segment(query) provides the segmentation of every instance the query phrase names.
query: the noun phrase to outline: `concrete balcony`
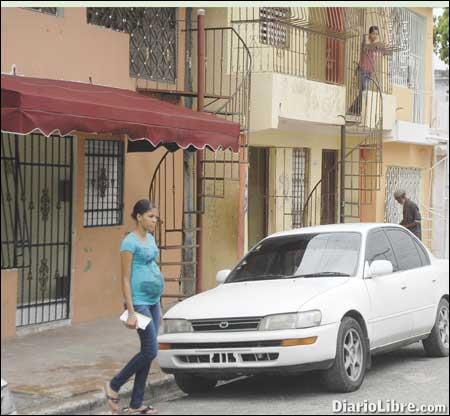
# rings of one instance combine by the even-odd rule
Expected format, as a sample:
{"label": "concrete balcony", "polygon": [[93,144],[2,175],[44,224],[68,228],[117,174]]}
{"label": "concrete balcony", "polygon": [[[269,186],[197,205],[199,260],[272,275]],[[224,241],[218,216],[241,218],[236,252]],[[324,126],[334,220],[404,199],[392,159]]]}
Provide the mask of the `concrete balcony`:
{"label": "concrete balcony", "polygon": [[[250,117],[251,121],[251,131],[255,132],[264,130],[281,128],[291,130],[299,130],[308,125],[339,126],[344,124],[344,115],[346,111],[346,86],[309,80],[305,78],[275,73],[253,73],[252,78],[252,88]],[[383,94],[383,130],[393,130],[396,119],[396,96]],[[371,114],[374,109],[370,108],[370,103],[378,102],[371,97],[371,92],[364,99],[367,103],[363,102],[363,108],[365,112]],[[373,127],[371,117],[363,114],[362,119],[367,121],[369,127]]]}
{"label": "concrete balcony", "polygon": [[252,75],[251,118],[251,131],[258,131],[272,129],[278,129],[281,120],[291,124],[294,129],[296,124],[309,123],[335,125],[345,124],[342,116],[345,112],[345,86],[322,83],[288,75],[273,73],[257,73]]}

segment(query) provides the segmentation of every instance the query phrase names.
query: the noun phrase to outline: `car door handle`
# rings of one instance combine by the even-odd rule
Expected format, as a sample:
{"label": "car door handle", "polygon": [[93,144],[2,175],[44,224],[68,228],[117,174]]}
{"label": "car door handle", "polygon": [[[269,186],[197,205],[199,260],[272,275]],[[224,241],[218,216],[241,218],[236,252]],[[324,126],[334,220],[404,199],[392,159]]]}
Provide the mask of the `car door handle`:
{"label": "car door handle", "polygon": [[401,288],[402,290],[406,290],[408,287],[405,285],[404,284]]}

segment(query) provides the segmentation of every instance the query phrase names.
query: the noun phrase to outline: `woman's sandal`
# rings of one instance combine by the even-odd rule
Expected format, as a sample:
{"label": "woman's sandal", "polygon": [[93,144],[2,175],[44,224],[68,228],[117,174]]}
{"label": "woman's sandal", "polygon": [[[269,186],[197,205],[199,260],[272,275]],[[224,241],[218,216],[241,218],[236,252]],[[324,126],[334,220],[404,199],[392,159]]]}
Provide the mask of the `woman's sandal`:
{"label": "woman's sandal", "polygon": [[122,409],[122,413],[126,414],[135,415],[154,415],[158,414],[158,410],[154,408],[151,406],[146,406],[139,409],[135,409],[131,410],[128,406]]}
{"label": "woman's sandal", "polygon": [[104,386],[104,391],[107,401],[109,407],[113,414],[117,412],[119,408],[118,404],[120,400],[119,397],[113,397],[109,395],[112,390],[109,384],[109,382],[107,382]]}

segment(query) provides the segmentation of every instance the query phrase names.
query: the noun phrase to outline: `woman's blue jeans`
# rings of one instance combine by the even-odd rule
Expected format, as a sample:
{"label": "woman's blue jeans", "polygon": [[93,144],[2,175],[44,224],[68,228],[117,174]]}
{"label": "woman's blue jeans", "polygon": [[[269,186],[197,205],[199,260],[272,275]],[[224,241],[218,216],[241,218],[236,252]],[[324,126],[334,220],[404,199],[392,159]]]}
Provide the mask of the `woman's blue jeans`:
{"label": "woman's blue jeans", "polygon": [[111,380],[110,385],[114,391],[119,392],[120,388],[135,374],[135,378],[130,405],[131,408],[136,409],[142,406],[147,379],[152,361],[156,358],[158,350],[157,336],[160,322],[160,303],[153,305],[135,305],[134,308],[136,312],[152,318],[152,320],[145,330],[137,329],[141,344],[141,351],[133,357],[123,369]]}

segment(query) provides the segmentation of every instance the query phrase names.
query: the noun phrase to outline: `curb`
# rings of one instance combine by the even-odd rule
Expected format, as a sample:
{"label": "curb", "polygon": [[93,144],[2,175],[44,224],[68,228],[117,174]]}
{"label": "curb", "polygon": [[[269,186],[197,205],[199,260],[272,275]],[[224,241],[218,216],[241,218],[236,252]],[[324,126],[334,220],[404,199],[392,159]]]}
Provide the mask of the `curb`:
{"label": "curb", "polygon": [[[34,408],[32,412],[27,409],[19,410],[19,414],[34,415],[76,415],[82,412],[86,412],[102,406],[106,405],[106,400],[103,392],[96,392],[78,396],[78,399],[70,399]],[[175,396],[180,393],[172,375],[164,375],[155,381],[147,384],[145,392],[147,395],[146,399],[154,401],[163,401]],[[120,392],[120,399],[126,399],[131,397],[133,383],[127,383]]]}

